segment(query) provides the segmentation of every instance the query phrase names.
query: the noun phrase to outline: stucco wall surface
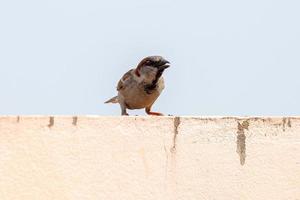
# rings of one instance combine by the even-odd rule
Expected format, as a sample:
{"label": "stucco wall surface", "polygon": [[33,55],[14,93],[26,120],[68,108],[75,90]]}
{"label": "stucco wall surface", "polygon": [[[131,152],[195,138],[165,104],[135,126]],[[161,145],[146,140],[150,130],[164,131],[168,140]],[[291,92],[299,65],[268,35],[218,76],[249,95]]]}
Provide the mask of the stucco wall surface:
{"label": "stucco wall surface", "polygon": [[300,200],[300,117],[142,117],[59,116],[1,116],[0,121],[0,200],[7,200],[104,200],[108,199],[123,200],[194,200],[198,199],[225,200],[245,199],[262,200],[274,199],[283,200]]}

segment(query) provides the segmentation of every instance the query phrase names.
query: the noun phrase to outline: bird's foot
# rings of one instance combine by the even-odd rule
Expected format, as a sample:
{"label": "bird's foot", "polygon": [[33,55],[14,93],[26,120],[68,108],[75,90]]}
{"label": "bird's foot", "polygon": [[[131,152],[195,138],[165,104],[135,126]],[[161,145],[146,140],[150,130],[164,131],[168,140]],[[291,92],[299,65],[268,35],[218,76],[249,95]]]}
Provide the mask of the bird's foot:
{"label": "bird's foot", "polygon": [[150,115],[159,116],[163,116],[163,114],[158,112],[149,112],[146,114]]}
{"label": "bird's foot", "polygon": [[163,116],[163,114],[158,112],[153,112],[151,111],[151,107],[146,107],[145,110],[148,115],[161,116]]}

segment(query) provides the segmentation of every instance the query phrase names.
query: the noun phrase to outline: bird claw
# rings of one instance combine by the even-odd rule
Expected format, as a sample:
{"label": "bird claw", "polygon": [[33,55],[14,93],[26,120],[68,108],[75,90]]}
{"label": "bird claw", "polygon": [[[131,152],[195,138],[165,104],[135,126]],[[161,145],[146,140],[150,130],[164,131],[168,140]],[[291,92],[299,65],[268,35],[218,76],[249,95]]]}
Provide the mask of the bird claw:
{"label": "bird claw", "polygon": [[150,115],[159,116],[165,116],[161,113],[157,112],[150,112],[146,114]]}

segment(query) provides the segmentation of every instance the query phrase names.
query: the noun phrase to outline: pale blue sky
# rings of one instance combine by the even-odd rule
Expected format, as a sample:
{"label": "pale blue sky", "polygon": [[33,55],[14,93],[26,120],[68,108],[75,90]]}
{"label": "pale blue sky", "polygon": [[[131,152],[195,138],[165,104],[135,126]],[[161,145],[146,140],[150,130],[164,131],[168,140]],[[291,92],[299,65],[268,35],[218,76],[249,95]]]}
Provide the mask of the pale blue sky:
{"label": "pale blue sky", "polygon": [[[195,0],[150,0],[105,1],[87,0],[83,1],[73,0],[8,0],[1,0],[0,8],[0,114],[79,114],[120,115],[119,105],[108,105],[102,103],[116,94],[115,87],[120,77],[128,70],[133,67],[144,57],[150,55],[162,55],[171,62],[172,66],[165,73],[166,88],[152,109],[166,114],[183,115],[296,115],[300,113],[300,1],[284,0],[254,0],[250,1],[230,0],[226,1],[222,0],[203,1]],[[143,111],[129,111],[130,114],[143,114]]]}

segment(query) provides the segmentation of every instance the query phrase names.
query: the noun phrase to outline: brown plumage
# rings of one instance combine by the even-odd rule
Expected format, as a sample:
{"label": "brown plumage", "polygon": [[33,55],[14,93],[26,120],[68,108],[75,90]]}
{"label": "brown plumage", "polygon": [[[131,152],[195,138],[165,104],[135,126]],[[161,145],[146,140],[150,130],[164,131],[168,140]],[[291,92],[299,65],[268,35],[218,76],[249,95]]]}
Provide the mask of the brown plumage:
{"label": "brown plumage", "polygon": [[140,109],[145,108],[146,113],[150,115],[162,115],[161,113],[151,112],[151,108],[154,103],[164,88],[164,81],[162,75],[165,69],[169,67],[167,60],[160,56],[150,56],[143,59],[138,65],[135,69],[132,69],[125,73],[118,83],[117,87],[118,95],[112,98],[104,103],[119,103],[121,107],[121,115],[128,115],[126,109]]}

